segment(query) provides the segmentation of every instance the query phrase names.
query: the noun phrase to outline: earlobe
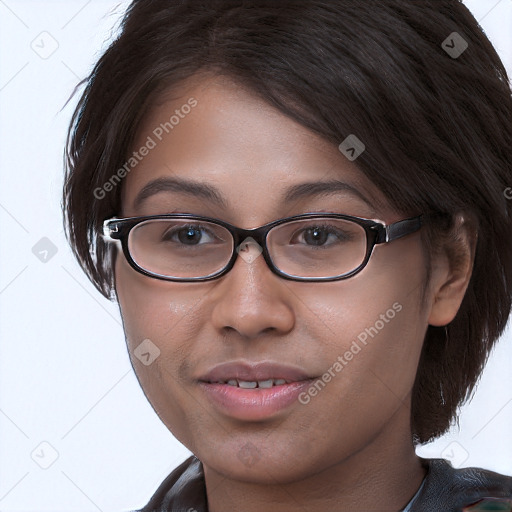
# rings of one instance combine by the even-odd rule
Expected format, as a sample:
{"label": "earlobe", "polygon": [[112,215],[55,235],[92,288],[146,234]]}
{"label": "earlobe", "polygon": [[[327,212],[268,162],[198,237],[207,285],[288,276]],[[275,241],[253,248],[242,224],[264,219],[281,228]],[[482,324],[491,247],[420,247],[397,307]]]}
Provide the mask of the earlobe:
{"label": "earlobe", "polygon": [[450,323],[455,317],[459,309],[469,284],[473,269],[477,238],[477,231],[474,225],[465,214],[457,214],[451,233],[447,236],[444,246],[440,250],[440,254],[435,259],[435,266],[432,273],[431,286],[432,301],[430,314],[428,320],[429,324],[435,326],[444,326]]}

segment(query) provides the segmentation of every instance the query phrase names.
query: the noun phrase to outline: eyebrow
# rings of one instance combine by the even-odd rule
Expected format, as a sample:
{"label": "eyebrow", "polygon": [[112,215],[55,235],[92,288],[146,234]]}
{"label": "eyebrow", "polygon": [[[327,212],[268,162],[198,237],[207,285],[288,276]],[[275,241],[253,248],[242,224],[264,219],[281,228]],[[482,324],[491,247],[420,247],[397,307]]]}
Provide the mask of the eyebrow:
{"label": "eyebrow", "polygon": [[[227,208],[228,202],[219,190],[210,184],[193,181],[175,177],[170,178],[159,178],[149,182],[143,187],[137,195],[134,201],[134,208],[140,207],[143,202],[153,195],[163,192],[176,192],[196,197],[200,197],[213,203],[223,208]],[[373,204],[357,189],[351,185],[342,181],[336,180],[324,181],[307,182],[294,185],[288,188],[282,199],[283,202],[290,202],[315,196],[324,196],[331,195],[341,192],[347,192],[357,197],[368,205],[373,210]]]}

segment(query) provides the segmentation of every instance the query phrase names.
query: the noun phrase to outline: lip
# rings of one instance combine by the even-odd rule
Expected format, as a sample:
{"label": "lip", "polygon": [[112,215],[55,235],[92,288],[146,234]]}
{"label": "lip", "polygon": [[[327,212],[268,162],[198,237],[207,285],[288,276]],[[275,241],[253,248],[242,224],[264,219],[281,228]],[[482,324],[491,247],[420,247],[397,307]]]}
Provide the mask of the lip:
{"label": "lip", "polygon": [[[267,362],[257,364],[237,363],[224,363],[215,367],[199,379],[200,388],[205,393],[209,403],[214,406],[223,414],[242,421],[261,421],[271,418],[298,401],[299,394],[310,386],[315,377],[309,376],[300,368]],[[256,381],[284,379],[286,383],[266,388],[245,389],[227,384],[227,381],[234,379],[248,381]]]}
{"label": "lip", "polygon": [[226,382],[231,379],[235,379],[247,381],[258,381],[272,379],[283,379],[289,382],[294,382],[307,380],[312,378],[303,370],[297,367],[269,362],[252,363],[242,362],[228,362],[217,365],[204,375],[199,378],[200,381],[213,383],[218,382]]}

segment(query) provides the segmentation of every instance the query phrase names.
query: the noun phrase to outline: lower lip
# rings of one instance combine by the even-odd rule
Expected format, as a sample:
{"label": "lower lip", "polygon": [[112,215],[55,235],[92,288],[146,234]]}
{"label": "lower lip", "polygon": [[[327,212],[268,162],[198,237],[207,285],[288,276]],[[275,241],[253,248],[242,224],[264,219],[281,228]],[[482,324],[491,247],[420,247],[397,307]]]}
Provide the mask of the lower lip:
{"label": "lower lip", "polygon": [[212,401],[216,405],[226,414],[237,419],[258,421],[266,419],[289,406],[293,403],[298,400],[299,395],[310,386],[313,379],[309,379],[302,381],[294,382],[269,388],[262,388],[246,389],[233,386],[227,384],[200,382],[201,387]]}

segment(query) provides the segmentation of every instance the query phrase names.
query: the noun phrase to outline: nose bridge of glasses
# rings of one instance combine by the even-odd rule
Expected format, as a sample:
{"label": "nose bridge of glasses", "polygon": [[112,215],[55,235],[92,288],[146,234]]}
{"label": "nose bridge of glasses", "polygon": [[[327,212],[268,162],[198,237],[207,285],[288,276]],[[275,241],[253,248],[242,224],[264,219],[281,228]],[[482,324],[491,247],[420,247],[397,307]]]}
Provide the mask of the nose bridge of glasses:
{"label": "nose bridge of glasses", "polygon": [[247,241],[252,243],[253,241],[257,244],[263,249],[265,245],[265,239],[268,232],[270,228],[266,225],[260,227],[248,229],[235,227],[233,226],[232,234],[234,235],[234,250],[238,250],[239,246],[243,243]]}

